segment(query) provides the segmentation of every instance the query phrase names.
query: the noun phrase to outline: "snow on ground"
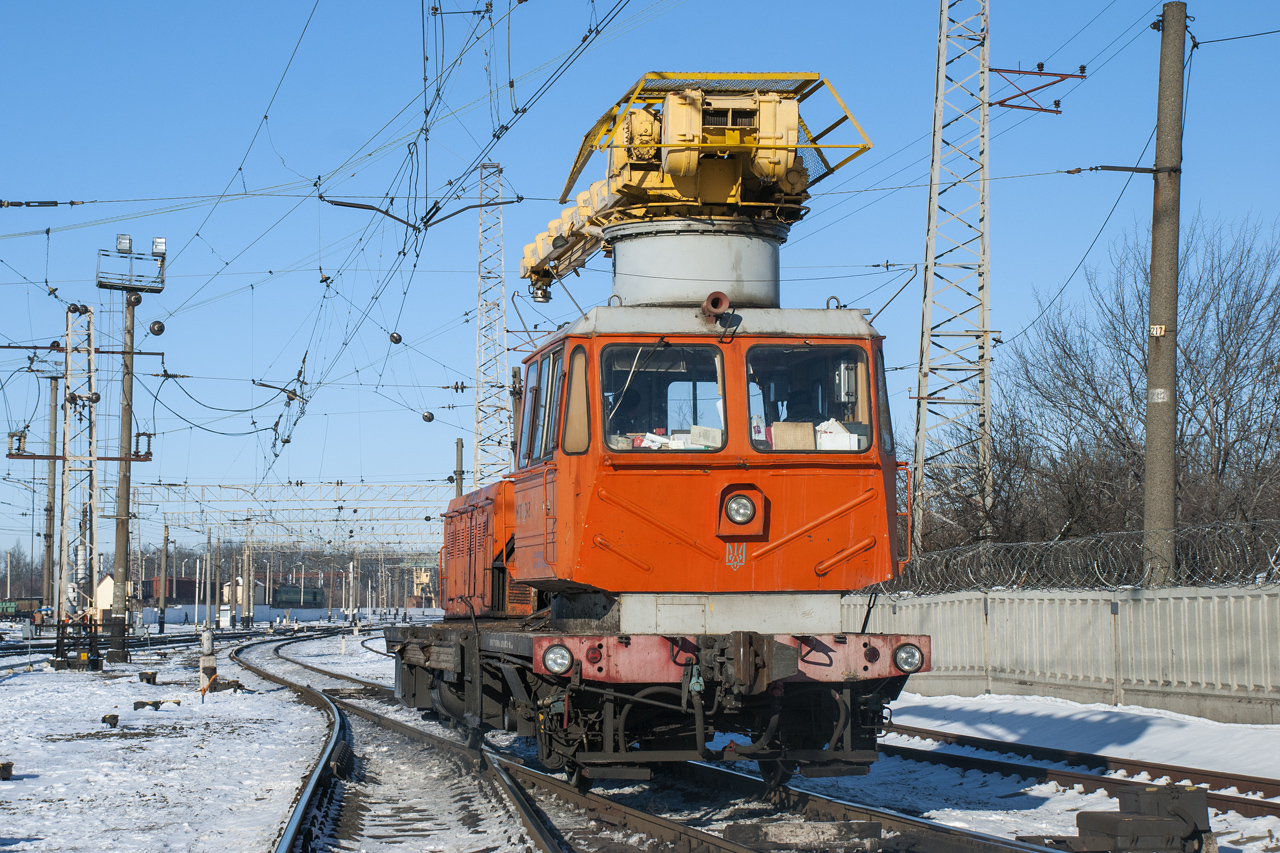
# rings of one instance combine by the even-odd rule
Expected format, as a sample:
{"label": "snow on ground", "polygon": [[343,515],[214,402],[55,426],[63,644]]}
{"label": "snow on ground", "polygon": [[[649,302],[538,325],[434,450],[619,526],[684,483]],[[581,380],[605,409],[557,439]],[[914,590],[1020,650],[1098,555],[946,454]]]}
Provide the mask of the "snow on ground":
{"label": "snow on ground", "polygon": [[392,687],[395,679],[394,659],[370,650],[372,648],[385,652],[385,643],[380,632],[353,636],[350,631],[344,631],[339,635],[320,638],[285,646],[281,651],[290,658],[337,673]]}
{"label": "snow on ground", "polygon": [[[107,674],[34,672],[0,676],[0,760],[15,761],[14,780],[0,784],[0,848],[6,850],[167,850],[264,849],[275,836],[318,749],[324,728],[323,716],[220,659],[222,672],[265,692],[254,694],[215,693],[200,705],[191,653],[181,652],[169,666],[116,666]],[[1280,776],[1280,726],[1233,725],[1144,708],[1088,705],[1030,696],[932,697],[904,694],[893,706],[895,722],[977,736],[1268,777]],[[1117,802],[1098,792],[1086,794],[1047,783],[884,758],[864,777],[792,780],[798,787],[993,834],[1073,834],[1078,810],[1115,810]],[[350,632],[290,645],[286,653],[313,665],[389,685],[394,677],[392,659],[369,650]],[[1280,819],[1214,815],[1213,826],[1223,853],[1280,853]],[[444,735],[448,730],[408,709],[383,707],[381,711]],[[133,712],[133,700],[181,697],[183,706]],[[160,669],[160,687],[137,684],[135,672],[144,668]],[[519,751],[523,744],[504,733],[491,733],[490,740]],[[104,713],[120,713],[121,729],[112,730],[97,722]],[[382,649],[377,633],[369,645]]]}
{"label": "snow on ground", "polygon": [[[293,801],[325,740],[327,728],[324,714],[295,700],[291,692],[262,683],[218,654],[220,676],[238,679],[261,693],[212,693],[201,703],[194,653],[182,650],[165,663],[112,665],[103,673],[56,672],[44,668],[0,677],[0,760],[14,762],[12,781],[0,782],[0,847],[5,851],[213,851],[269,849],[290,813]],[[134,701],[180,699],[181,705],[166,703],[158,710],[133,710]],[[145,668],[159,672],[156,687],[138,682],[137,673]],[[99,722],[104,714],[119,714],[118,729]]]}
{"label": "snow on ground", "polygon": [[[975,736],[1274,778],[1280,769],[1280,727],[1227,724],[1135,706],[1084,705],[1056,699],[1030,696],[929,697],[905,693],[893,706],[893,722]],[[1085,793],[1064,789],[1056,783],[1028,784],[1027,780],[924,764],[887,756],[874,765],[869,776],[826,779],[793,779],[793,784],[816,792],[935,819],[954,826],[1000,835],[1075,834],[1075,813],[1084,810],[1116,810],[1118,803],[1101,792]],[[1212,825],[1223,852],[1275,853],[1280,850],[1280,818],[1244,818],[1228,812],[1212,816]]]}
{"label": "snow on ground", "polygon": [[[893,719],[897,723],[997,739],[1269,777],[1280,775],[1280,726],[1234,725],[1133,706],[1083,705],[1062,700],[1031,696],[933,697],[905,694],[893,706]],[[793,784],[824,794],[931,818],[951,825],[999,835],[1075,834],[1075,813],[1084,810],[1116,810],[1118,803],[1101,792],[1087,794],[1046,783],[924,764],[887,756],[875,764],[869,776],[826,779],[793,779]],[[348,634],[345,638],[327,637],[289,646],[288,654],[313,665],[380,683],[393,683],[392,659],[368,651]],[[1280,853],[1280,819],[1243,817],[1230,813],[1213,817],[1213,826],[1224,853]],[[404,709],[405,721],[429,728],[414,713]],[[491,732],[490,740],[510,737]],[[503,745],[521,751],[519,742]],[[369,644],[382,649],[380,639]]]}
{"label": "snow on ground", "polygon": [[894,723],[993,739],[1004,740],[1140,760],[1268,778],[1280,776],[1280,726],[1219,723],[1202,718],[1142,707],[1077,703],[1048,697],[989,695],[974,697],[928,697],[905,693],[892,705]]}

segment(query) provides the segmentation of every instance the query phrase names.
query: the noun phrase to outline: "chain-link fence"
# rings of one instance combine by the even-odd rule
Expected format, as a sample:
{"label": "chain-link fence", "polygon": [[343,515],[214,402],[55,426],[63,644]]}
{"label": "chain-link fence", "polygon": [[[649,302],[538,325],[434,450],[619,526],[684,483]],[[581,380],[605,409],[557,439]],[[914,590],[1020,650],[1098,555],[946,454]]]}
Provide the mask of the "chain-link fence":
{"label": "chain-link fence", "polygon": [[[1142,531],[1094,535],[1051,542],[982,544],[916,555],[904,568],[900,577],[867,590],[888,593],[936,594],[974,590],[1047,589],[1074,590],[1089,589],[1152,588],[1151,568],[1144,558]],[[1174,533],[1177,563],[1164,586],[1225,586],[1264,587],[1280,585],[1280,521],[1273,520],[1251,523],[1225,523],[1181,528]]]}

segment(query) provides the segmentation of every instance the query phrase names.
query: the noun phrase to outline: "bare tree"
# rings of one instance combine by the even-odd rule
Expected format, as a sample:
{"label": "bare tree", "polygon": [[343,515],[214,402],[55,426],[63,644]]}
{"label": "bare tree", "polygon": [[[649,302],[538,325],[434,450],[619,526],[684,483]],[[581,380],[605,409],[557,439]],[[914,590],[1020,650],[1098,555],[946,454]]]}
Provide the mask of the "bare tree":
{"label": "bare tree", "polygon": [[[1055,525],[1075,535],[1137,528],[1141,525],[1149,257],[1148,236],[1132,235],[1112,251],[1112,273],[1105,281],[1091,271],[1086,302],[1052,309],[1028,336],[1008,348],[999,376],[1003,400],[1022,422],[1017,431],[1031,436],[1030,472],[1037,483],[1035,505],[1014,498],[1001,511],[1015,515],[1040,512],[1046,532]],[[1235,226],[1207,224],[1197,217],[1183,233],[1179,301],[1179,522],[1250,521],[1280,514],[1280,426],[1277,422],[1276,388],[1280,361],[1280,338],[1273,333],[1280,321],[1280,236],[1248,221]],[[1007,430],[995,430],[998,460],[1019,464],[999,448]]]}
{"label": "bare tree", "polygon": [[[950,437],[954,450],[938,482],[944,489],[928,508],[924,541],[930,551],[991,539],[998,541],[1046,541],[1142,527],[1149,237],[1135,232],[1112,249],[1110,275],[1087,272],[1088,294],[1081,302],[1053,304],[1026,335],[997,351],[991,442],[993,482],[989,505],[961,488],[976,459],[975,437],[959,430]],[[1280,518],[1280,334],[1280,233],[1247,220],[1237,225],[1209,224],[1196,217],[1184,231],[1179,290],[1179,518],[1181,525]],[[948,484],[946,470],[956,473]]]}

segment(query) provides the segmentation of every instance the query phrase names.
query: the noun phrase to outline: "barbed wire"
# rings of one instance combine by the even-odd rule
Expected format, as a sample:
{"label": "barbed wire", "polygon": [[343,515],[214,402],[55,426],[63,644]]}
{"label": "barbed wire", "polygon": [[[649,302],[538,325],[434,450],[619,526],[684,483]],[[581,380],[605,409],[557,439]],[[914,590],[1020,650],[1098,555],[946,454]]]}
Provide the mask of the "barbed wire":
{"label": "barbed wire", "polygon": [[866,592],[922,595],[985,590],[1105,590],[1183,586],[1200,587],[1280,587],[1280,519],[1245,523],[1220,523],[1180,528],[1174,532],[1176,566],[1158,583],[1144,554],[1143,531],[1101,534],[1050,542],[1016,543],[986,543],[920,554],[907,564],[898,578],[869,588]]}

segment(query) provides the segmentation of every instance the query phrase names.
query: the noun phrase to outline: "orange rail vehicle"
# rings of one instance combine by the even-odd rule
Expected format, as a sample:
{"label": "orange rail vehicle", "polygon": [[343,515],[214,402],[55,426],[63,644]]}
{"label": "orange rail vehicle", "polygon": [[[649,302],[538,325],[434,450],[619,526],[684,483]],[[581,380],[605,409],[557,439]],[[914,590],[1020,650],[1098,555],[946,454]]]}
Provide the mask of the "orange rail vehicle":
{"label": "orange rail vehicle", "polygon": [[[798,103],[830,85],[815,74],[650,75],[631,89],[588,133],[565,194],[595,147],[609,151],[609,172],[525,251],[524,266],[535,299],[547,299],[556,280],[602,249],[614,259],[613,297],[537,344],[513,387],[517,431],[512,472],[501,481],[453,500],[446,515],[440,578],[443,624],[387,628],[388,645],[398,657],[397,694],[407,705],[440,713],[480,732],[498,727],[536,738],[542,763],[578,778],[648,778],[653,763],[688,759],[757,761],[767,778],[864,772],[874,759],[886,703],[896,698],[910,674],[929,668],[928,637],[864,634],[845,594],[893,577],[898,570],[896,462],[880,338],[860,310],[780,308],[779,252],[815,181],[838,168],[799,117]],[[836,96],[841,116],[827,128],[856,124]],[[863,136],[845,160],[869,148]]]}

